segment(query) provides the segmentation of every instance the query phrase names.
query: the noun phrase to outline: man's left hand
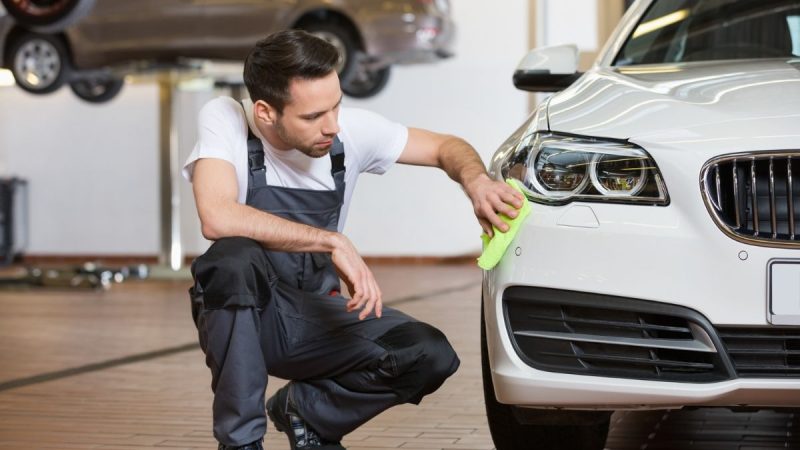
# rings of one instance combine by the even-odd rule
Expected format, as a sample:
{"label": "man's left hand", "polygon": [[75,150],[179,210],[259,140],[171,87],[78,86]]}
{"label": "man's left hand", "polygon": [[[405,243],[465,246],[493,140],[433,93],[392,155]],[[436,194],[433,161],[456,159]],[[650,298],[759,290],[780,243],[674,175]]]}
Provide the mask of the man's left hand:
{"label": "man's left hand", "polygon": [[516,217],[525,200],[522,194],[506,183],[490,179],[487,175],[482,174],[463,186],[473,205],[474,212],[483,230],[489,237],[493,236],[493,226],[503,232],[508,231],[509,227],[498,215],[503,214],[510,218]]}

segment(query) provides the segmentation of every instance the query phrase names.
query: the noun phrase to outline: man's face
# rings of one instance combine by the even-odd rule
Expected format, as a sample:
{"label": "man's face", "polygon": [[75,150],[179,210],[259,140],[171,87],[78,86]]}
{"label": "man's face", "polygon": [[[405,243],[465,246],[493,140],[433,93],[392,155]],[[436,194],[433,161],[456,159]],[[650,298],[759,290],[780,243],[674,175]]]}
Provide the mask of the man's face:
{"label": "man's face", "polygon": [[339,109],[342,97],[338,76],[335,71],[324,77],[316,79],[295,79],[291,81],[289,86],[290,100],[285,106],[282,114],[278,115],[274,125],[275,130],[279,137],[287,146],[298,150],[311,157],[318,158],[328,154],[334,138],[339,131],[338,120]]}

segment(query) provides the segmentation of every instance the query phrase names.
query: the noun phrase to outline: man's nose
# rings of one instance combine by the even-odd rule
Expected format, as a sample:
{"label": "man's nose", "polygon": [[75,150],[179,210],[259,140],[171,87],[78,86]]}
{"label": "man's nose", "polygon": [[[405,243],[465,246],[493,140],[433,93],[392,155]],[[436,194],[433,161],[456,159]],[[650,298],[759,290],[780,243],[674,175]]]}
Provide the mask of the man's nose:
{"label": "man's nose", "polygon": [[323,123],[321,133],[328,136],[335,135],[340,131],[338,123],[338,117],[334,114],[326,114]]}

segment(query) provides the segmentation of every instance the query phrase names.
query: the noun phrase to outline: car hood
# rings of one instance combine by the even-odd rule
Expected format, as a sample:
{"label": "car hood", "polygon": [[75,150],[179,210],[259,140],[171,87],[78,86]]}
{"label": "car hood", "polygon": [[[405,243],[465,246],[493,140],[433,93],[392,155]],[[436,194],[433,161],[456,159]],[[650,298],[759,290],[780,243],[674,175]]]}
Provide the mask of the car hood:
{"label": "car hood", "polygon": [[613,138],[644,142],[672,141],[677,137],[710,139],[719,138],[734,139],[738,136],[749,138],[785,133],[798,136],[800,125],[800,59],[788,60],[758,60],[691,63],[676,65],[655,65],[592,69],[567,89],[553,96],[548,105],[549,130],[587,136]]}

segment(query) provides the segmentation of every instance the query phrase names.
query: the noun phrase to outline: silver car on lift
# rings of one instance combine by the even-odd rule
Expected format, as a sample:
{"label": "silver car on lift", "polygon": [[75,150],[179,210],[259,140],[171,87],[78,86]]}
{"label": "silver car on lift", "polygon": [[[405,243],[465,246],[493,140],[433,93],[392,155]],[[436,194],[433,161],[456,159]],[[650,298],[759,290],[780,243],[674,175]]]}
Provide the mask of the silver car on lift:
{"label": "silver car on lift", "polygon": [[0,62],[12,72],[18,85],[26,91],[38,94],[53,92],[67,82],[77,96],[92,102],[102,102],[113,98],[124,84],[119,74],[146,66],[172,64],[188,59],[242,60],[256,41],[275,31],[291,28],[304,29],[329,41],[339,49],[342,54],[338,69],[344,92],[349,96],[362,98],[376,95],[386,86],[392,64],[432,62],[451,55],[454,33],[449,0],[316,0],[206,0],[199,2],[192,0],[0,0],[8,14],[0,19]]}

